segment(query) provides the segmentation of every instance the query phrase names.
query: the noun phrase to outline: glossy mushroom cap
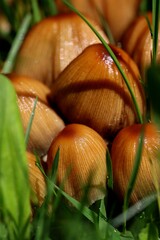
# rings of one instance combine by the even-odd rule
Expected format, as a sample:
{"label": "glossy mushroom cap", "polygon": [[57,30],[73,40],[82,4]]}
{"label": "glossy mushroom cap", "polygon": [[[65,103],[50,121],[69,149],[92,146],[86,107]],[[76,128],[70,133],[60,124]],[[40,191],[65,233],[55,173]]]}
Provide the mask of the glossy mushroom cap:
{"label": "glossy mushroom cap", "polygon": [[[113,60],[102,44],[95,44],[88,47],[74,60],[70,63],[53,84],[51,89],[50,100],[53,104],[57,106],[63,117],[65,119],[70,123],[80,123],[89,126],[95,130],[107,140],[113,137],[120,129],[139,121],[136,114],[134,105],[131,96],[122,76]],[[118,59],[123,70],[127,77],[140,109],[140,113],[144,116],[145,112],[145,97],[143,88],[140,81],[140,74],[136,65],[129,56],[120,48],[110,45],[112,50]]]}

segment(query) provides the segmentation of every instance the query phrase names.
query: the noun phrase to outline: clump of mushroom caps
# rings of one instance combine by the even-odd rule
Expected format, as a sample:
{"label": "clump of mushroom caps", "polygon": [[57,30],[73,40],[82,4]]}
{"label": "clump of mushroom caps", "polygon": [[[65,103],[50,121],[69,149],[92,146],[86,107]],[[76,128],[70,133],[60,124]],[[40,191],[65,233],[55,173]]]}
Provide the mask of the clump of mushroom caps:
{"label": "clump of mushroom caps", "polygon": [[[62,187],[69,195],[80,201],[85,191],[85,187],[89,186],[88,198],[86,204],[89,205],[104,197],[107,190],[107,180],[106,153],[110,150],[113,168],[114,191],[123,199],[133,167],[139,139],[142,127],[144,130],[144,143],[141,163],[136,185],[131,197],[131,204],[156,190],[152,174],[158,176],[160,171],[157,159],[157,152],[159,148],[159,132],[153,124],[149,123],[144,125],[139,123],[138,115],[129,90],[113,59],[98,38],[84,21],[77,15],[71,12],[58,1],[56,1],[61,13],[56,16],[45,18],[31,28],[23,42],[17,57],[14,72],[8,76],[13,84],[17,93],[17,99],[25,133],[36,98],[38,98],[27,150],[28,154],[31,184],[38,197],[40,204],[45,196],[45,181],[42,176],[35,178],[40,172],[33,167],[34,151],[38,154],[42,161],[46,160],[46,173],[50,172],[53,165],[56,154],[59,148],[59,163],[57,173],[57,184]],[[109,1],[91,1],[73,1],[73,5],[85,14],[86,4],[91,5],[89,16],[85,15],[88,20],[103,37],[118,60],[123,71],[127,78],[136,100],[139,108],[139,113],[144,120],[146,113],[146,98],[141,76],[142,72],[141,65],[134,56],[129,44],[124,43],[128,41],[136,45],[138,37],[131,39],[132,32],[130,28],[136,27],[136,15],[138,15],[139,0],[128,1],[122,0],[118,2],[126,14],[121,13],[114,2],[111,7]],[[114,37],[117,43],[122,42],[123,49],[117,44],[111,44],[98,19],[99,13],[102,13],[108,22]],[[109,13],[110,7],[115,14],[113,18]],[[132,14],[127,14],[126,7],[130,13]],[[119,17],[123,22],[118,21]]]}

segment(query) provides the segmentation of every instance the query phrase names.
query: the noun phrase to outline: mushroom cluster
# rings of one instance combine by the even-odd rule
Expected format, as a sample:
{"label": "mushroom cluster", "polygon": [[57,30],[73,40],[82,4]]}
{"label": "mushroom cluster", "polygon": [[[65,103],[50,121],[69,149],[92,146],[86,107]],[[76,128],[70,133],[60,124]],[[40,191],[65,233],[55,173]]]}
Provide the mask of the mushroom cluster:
{"label": "mushroom cluster", "polygon": [[[35,160],[34,153],[45,163],[46,175],[50,172],[53,166],[56,154],[59,149],[59,160],[57,172],[57,184],[62,187],[65,192],[79,201],[83,198],[87,188],[87,199],[86,204],[90,205],[105,196],[107,189],[107,178],[108,172],[106,162],[106,155],[109,151],[112,159],[114,191],[123,200],[133,168],[138,146],[142,131],[144,131],[143,147],[140,165],[136,182],[129,202],[133,203],[155,191],[160,182],[159,178],[160,170],[158,155],[160,139],[159,131],[153,123],[142,123],[146,118],[146,95],[143,80],[147,66],[151,63],[150,52],[152,48],[152,43],[147,22],[143,16],[137,16],[141,0],[98,1],[94,0],[84,1],[72,1],[74,6],[80,11],[103,38],[110,51],[102,43],[83,19],[64,5],[60,0],[56,1],[59,11],[58,15],[45,18],[30,28],[22,44],[17,56],[13,72],[7,75],[14,87],[17,94],[17,100],[21,115],[24,132],[26,132],[36,101],[36,106],[27,146],[27,155],[29,163],[30,179],[33,190],[37,195],[41,204],[45,196],[45,181],[39,170],[32,164]],[[108,24],[115,40],[113,45],[103,27],[100,16],[102,16]],[[148,13],[149,20],[152,13]]]}

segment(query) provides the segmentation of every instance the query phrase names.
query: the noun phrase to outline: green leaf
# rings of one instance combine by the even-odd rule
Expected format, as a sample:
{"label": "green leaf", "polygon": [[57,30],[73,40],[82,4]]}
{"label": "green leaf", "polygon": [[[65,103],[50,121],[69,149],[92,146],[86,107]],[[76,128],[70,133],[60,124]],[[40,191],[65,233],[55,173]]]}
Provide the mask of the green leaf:
{"label": "green leaf", "polygon": [[25,146],[23,129],[21,124],[20,115],[17,104],[17,100],[16,95],[14,89],[8,79],[2,75],[0,75],[0,138],[0,204],[0,212],[1,220],[7,228],[9,239],[25,239],[29,238],[30,231],[29,228],[29,221],[31,212],[30,209],[30,190],[28,176],[28,170],[26,158]]}

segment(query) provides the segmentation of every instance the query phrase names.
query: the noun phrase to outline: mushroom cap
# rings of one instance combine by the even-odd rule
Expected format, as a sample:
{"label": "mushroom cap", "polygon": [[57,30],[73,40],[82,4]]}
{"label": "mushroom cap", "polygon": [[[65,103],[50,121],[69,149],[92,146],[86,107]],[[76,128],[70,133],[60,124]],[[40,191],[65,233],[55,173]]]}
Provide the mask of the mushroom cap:
{"label": "mushroom cap", "polygon": [[105,197],[107,176],[106,157],[107,146],[105,142],[102,138],[97,132],[90,128],[84,125],[78,124],[70,124],[65,127],[53,141],[49,150],[48,155],[47,163],[49,171],[54,163],[54,158],[58,150],[60,151],[58,168],[57,175],[57,181],[58,185],[63,185],[64,191],[70,195],[80,201],[84,196],[86,187],[89,187],[88,198],[88,204],[90,205],[97,200]]}

